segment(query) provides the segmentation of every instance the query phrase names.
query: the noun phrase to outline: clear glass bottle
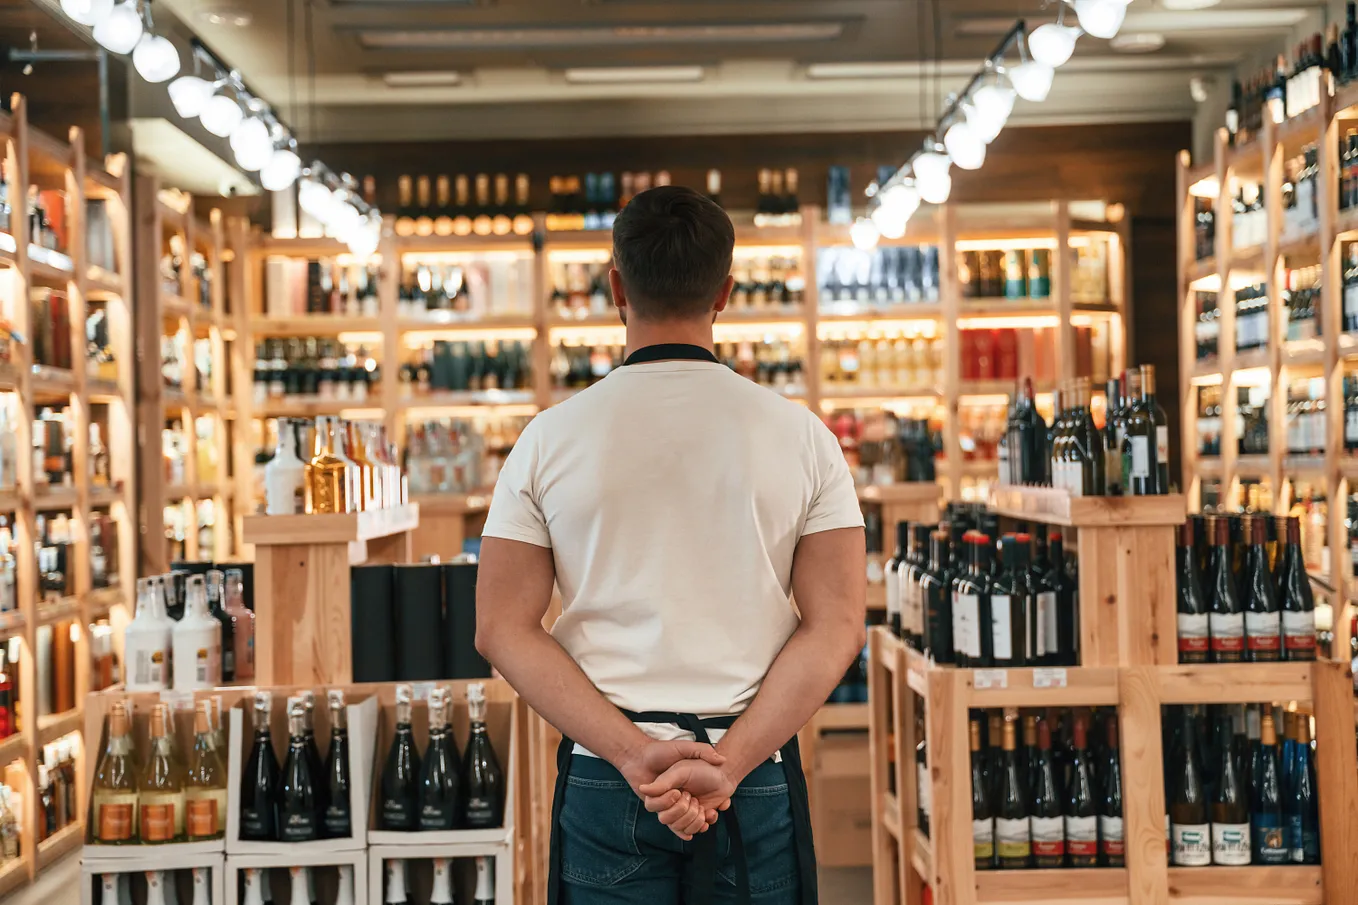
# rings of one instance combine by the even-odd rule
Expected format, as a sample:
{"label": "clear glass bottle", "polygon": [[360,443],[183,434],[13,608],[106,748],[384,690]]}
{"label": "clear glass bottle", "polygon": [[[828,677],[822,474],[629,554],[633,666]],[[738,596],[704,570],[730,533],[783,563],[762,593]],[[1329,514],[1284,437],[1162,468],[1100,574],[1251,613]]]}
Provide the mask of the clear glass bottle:
{"label": "clear glass bottle", "polygon": [[172,634],[174,691],[189,691],[212,688],[221,682],[222,623],[208,611],[204,578],[199,575],[189,576],[187,584],[187,601],[183,617],[173,628]]}
{"label": "clear glass bottle", "polygon": [[305,497],[303,488],[307,469],[296,451],[296,434],[293,422],[288,419],[278,419],[277,426],[278,437],[273,457],[264,468],[264,481],[267,515],[282,515],[297,514],[304,511]]}
{"label": "clear glass bottle", "polygon": [[171,739],[172,725],[168,705],[158,704],[152,709],[150,723],[150,752],[141,773],[139,784],[139,819],[140,839],[143,844],[157,844],[181,841],[184,835],[184,823],[185,797],[183,775],[173,756]]}
{"label": "clear glass bottle", "polygon": [[323,417],[317,419],[316,452],[306,467],[307,480],[310,500],[309,513],[318,514],[344,513],[350,511],[348,461],[336,453],[336,419]]}
{"label": "clear glass bottle", "polygon": [[138,806],[137,781],[130,730],[131,722],[130,705],[125,701],[115,701],[110,710],[107,744],[100,758],[92,784],[91,839],[95,844],[130,844],[136,842],[138,834],[137,820]]}
{"label": "clear glass bottle", "polygon": [[186,834],[190,841],[219,838],[224,835],[227,805],[227,772],[220,759],[213,736],[211,700],[198,702],[194,717],[195,740],[185,781]]}
{"label": "clear glass bottle", "polygon": [[136,581],[137,600],[134,619],[124,628],[124,660],[127,667],[126,690],[130,692],[159,691],[169,689],[171,682],[170,661],[173,621],[157,612],[156,590],[151,579],[142,578]]}
{"label": "clear glass bottle", "polygon": [[232,641],[234,652],[234,678],[238,681],[252,680],[255,676],[254,651],[255,615],[244,603],[243,573],[242,569],[226,569],[225,574],[224,609],[232,624]]}

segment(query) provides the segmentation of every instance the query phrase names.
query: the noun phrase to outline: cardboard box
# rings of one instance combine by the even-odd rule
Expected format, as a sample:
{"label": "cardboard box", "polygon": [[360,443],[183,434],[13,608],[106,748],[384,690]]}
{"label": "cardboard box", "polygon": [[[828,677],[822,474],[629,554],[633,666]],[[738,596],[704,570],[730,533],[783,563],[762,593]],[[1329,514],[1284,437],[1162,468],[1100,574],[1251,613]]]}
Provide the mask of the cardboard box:
{"label": "cardboard box", "polygon": [[872,862],[872,827],[868,735],[864,733],[834,733],[823,735],[817,744],[810,791],[813,831],[818,863],[826,867],[870,866]]}

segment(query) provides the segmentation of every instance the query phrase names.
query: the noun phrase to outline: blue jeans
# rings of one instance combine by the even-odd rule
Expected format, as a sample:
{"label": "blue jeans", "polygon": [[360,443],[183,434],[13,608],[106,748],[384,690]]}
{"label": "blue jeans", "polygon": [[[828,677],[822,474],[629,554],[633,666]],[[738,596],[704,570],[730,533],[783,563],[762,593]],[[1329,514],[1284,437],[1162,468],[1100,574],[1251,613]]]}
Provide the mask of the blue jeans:
{"label": "blue jeans", "polygon": [[[689,898],[687,891],[695,884],[690,869],[692,843],[683,842],[646,809],[617,770],[601,759],[573,754],[560,817],[562,905],[677,905]],[[752,905],[797,905],[800,888],[787,781],[783,764],[768,761],[753,770],[737,789],[732,804],[738,814],[749,868]],[[720,859],[714,897],[717,904],[736,902],[736,878],[726,820],[721,819],[706,832],[717,832]]]}

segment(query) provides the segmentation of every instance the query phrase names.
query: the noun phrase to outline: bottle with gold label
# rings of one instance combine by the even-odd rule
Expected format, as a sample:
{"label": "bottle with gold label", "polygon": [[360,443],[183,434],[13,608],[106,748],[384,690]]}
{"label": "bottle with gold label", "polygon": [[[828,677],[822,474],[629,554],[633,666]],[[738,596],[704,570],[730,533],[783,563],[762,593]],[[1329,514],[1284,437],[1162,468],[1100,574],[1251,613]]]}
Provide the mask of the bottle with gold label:
{"label": "bottle with gold label", "polygon": [[354,485],[355,495],[353,508],[356,512],[379,508],[374,496],[375,484],[374,478],[375,470],[373,462],[367,457],[365,435],[368,426],[357,422],[349,422],[344,425],[347,435],[347,454],[354,464],[356,471]]}
{"label": "bottle with gold label", "polygon": [[150,739],[151,749],[141,775],[139,785],[139,821],[140,838],[143,844],[156,844],[180,841],[184,834],[185,797],[182,770],[173,758],[171,740],[172,726],[169,708],[166,704],[156,704],[151,713]]}
{"label": "bottle with gold label", "polygon": [[212,701],[199,701],[194,717],[195,741],[184,785],[186,820],[186,834],[189,841],[219,838],[224,834],[227,806],[226,773],[215,744],[211,715]]}
{"label": "bottle with gold label", "polygon": [[131,844],[136,842],[138,791],[132,752],[130,708],[126,701],[117,701],[112,706],[109,717],[108,742],[100,759],[92,785],[92,815],[91,842],[98,844]]}
{"label": "bottle with gold label", "polygon": [[307,465],[307,481],[310,488],[310,514],[327,514],[344,513],[350,511],[348,472],[348,462],[336,454],[336,419],[328,417],[317,418],[316,443],[316,453]]}

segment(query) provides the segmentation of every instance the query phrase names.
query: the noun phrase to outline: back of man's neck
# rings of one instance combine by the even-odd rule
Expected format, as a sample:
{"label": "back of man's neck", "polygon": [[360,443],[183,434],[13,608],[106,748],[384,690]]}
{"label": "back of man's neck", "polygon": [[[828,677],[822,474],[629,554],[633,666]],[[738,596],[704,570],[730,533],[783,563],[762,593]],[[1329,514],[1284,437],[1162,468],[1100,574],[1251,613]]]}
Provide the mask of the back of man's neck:
{"label": "back of man's neck", "polygon": [[705,320],[700,322],[686,321],[642,322],[632,319],[626,326],[626,353],[630,354],[641,348],[663,344],[684,344],[696,346],[715,352],[712,327],[711,322]]}

